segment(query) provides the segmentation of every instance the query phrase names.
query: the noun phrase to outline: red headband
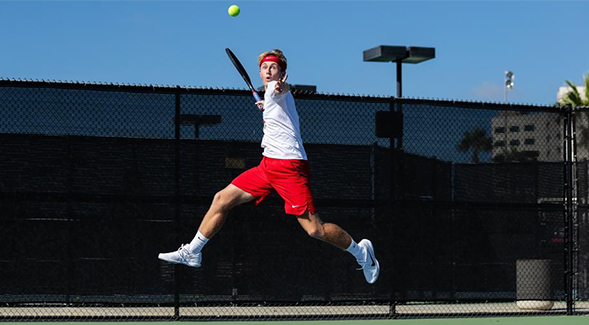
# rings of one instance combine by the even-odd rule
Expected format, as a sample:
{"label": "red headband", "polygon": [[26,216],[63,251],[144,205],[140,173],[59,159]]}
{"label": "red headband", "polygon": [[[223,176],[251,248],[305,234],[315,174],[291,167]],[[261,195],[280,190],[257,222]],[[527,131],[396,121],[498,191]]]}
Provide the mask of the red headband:
{"label": "red headband", "polygon": [[276,56],[274,55],[266,55],[260,62],[260,66],[265,62],[274,62],[278,64],[281,67],[282,71],[285,71],[287,66],[286,63]]}

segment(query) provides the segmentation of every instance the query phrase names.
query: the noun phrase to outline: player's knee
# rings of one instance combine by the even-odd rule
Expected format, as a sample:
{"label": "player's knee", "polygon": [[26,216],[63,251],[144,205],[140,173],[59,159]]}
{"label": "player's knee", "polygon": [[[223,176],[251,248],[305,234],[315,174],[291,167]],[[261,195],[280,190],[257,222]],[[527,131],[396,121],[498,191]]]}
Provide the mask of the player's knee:
{"label": "player's knee", "polygon": [[216,193],[213,200],[213,204],[215,205],[219,208],[224,210],[227,209],[231,208],[231,200],[230,196],[223,190]]}
{"label": "player's knee", "polygon": [[324,237],[325,239],[325,232],[322,224],[314,226],[308,228],[307,231],[308,235],[314,238],[322,240]]}

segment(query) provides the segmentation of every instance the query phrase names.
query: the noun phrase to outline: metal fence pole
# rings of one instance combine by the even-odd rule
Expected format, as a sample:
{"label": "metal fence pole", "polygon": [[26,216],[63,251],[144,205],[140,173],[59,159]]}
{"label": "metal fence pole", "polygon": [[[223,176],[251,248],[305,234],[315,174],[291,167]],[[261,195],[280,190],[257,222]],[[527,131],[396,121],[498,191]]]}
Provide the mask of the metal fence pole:
{"label": "metal fence pole", "polygon": [[[180,90],[179,88],[175,94],[175,172],[175,221],[174,219],[175,228],[176,242],[180,242],[180,143],[181,107]],[[179,269],[178,265],[174,265],[174,280],[175,284],[174,291],[174,317],[176,320],[180,318],[179,311],[179,290],[180,286],[179,275]]]}
{"label": "metal fence pole", "polygon": [[564,190],[565,198],[565,238],[566,238],[564,267],[566,303],[566,315],[573,315],[573,279],[574,273],[572,268],[573,264],[573,254],[572,250],[573,246],[573,189],[572,184],[573,180],[572,141],[573,137],[572,122],[572,108],[570,105],[565,108],[565,116],[563,137],[564,141],[563,150],[564,148],[565,182]]}
{"label": "metal fence pole", "polygon": [[67,267],[66,265],[67,282],[66,303],[71,303],[71,297],[73,289],[73,285],[74,273],[73,269],[74,265],[73,259],[74,259],[72,250],[76,243],[73,237],[75,233],[74,228],[73,210],[72,203],[73,187],[74,163],[72,139],[71,137],[67,137],[67,153],[68,157],[67,184],[67,205],[66,209],[67,213],[67,232],[68,236],[67,255]]}
{"label": "metal fence pole", "polygon": [[[391,216],[391,220],[394,220],[395,206],[395,148],[395,136],[393,130],[393,123],[391,123],[389,150],[390,154],[390,181],[389,204]],[[389,318],[392,319],[396,317],[396,306],[397,302],[396,291],[394,285],[394,277],[391,277],[391,299],[389,309]],[[391,98],[389,107],[391,122],[395,113],[395,98],[391,96]],[[390,236],[391,253],[392,251],[394,257],[394,241],[393,236]],[[397,72],[401,68],[398,66]],[[400,87],[399,83],[397,87]],[[400,91],[400,88],[397,89]]]}
{"label": "metal fence pole", "polygon": [[578,207],[580,199],[579,186],[579,171],[577,161],[577,144],[576,119],[577,121],[576,112],[578,112],[577,107],[573,108],[572,129],[572,165],[573,177],[572,181],[574,186],[573,193],[575,200],[573,204],[573,208],[571,221],[571,239],[570,243],[571,261],[571,303],[572,301],[571,311],[574,312],[574,302],[578,293],[578,284],[577,275],[579,270],[578,265],[579,238],[578,235],[579,224],[578,211]]}

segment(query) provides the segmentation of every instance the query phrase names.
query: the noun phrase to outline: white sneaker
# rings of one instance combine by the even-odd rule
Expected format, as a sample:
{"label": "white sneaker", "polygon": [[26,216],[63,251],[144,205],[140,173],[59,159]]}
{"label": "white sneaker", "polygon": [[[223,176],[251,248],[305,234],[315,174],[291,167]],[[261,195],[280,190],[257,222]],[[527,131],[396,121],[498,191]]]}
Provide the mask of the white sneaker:
{"label": "white sneaker", "polygon": [[358,244],[363,250],[365,255],[363,260],[357,260],[358,263],[363,271],[366,281],[370,284],[375,283],[379,276],[380,270],[379,262],[377,260],[375,256],[373,246],[370,240],[366,239],[362,239]]}
{"label": "white sneaker", "polygon": [[201,267],[202,255],[201,253],[193,254],[188,251],[188,244],[183,244],[177,251],[166,253],[160,253],[157,257],[161,260],[176,264],[184,264],[193,267]]}

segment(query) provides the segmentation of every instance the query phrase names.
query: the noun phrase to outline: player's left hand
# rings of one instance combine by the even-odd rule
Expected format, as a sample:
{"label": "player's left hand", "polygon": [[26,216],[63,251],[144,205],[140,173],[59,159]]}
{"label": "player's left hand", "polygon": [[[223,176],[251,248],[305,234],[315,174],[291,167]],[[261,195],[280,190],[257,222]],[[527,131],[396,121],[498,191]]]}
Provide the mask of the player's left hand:
{"label": "player's left hand", "polygon": [[288,83],[286,83],[287,77],[288,79],[288,74],[285,73],[284,77],[280,79],[276,82],[275,89],[275,93],[280,94],[286,93],[289,91],[290,87]]}

